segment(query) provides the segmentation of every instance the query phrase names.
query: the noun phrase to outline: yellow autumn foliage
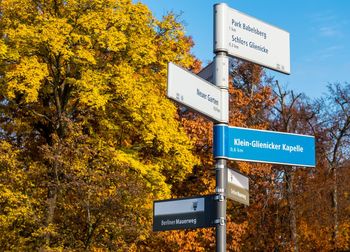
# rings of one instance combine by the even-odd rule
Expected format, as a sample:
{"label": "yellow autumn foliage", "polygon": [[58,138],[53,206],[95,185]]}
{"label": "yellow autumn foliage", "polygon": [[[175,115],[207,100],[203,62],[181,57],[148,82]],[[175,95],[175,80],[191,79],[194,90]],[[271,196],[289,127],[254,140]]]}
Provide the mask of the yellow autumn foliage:
{"label": "yellow autumn foliage", "polygon": [[[22,217],[25,221],[6,237],[12,239],[6,249],[19,250],[124,250],[128,248],[137,248],[137,244],[151,236],[152,200],[171,197],[174,184],[181,182],[192,170],[199,160],[193,153],[193,144],[177,119],[177,107],[165,96],[167,62],[172,61],[189,68],[196,62],[190,52],[193,42],[185,35],[183,27],[171,13],[158,21],[145,5],[127,0],[84,0],[54,1],[2,0],[0,4],[0,100],[1,108],[0,137],[14,149],[21,150],[21,155],[13,158],[17,163],[4,172],[13,178],[0,183],[0,200],[12,203],[6,209],[7,215],[0,210],[0,215],[5,224],[1,228],[5,233],[15,221]],[[19,245],[11,241],[18,239],[26,242]],[[15,181],[16,174],[23,174]],[[17,188],[13,187],[14,180],[17,184]],[[37,218],[31,218],[34,212]]]}
{"label": "yellow autumn foliage", "polygon": [[13,70],[6,72],[5,81],[7,85],[7,93],[8,97],[13,99],[16,97],[16,93],[19,94],[23,94],[25,97],[25,101],[29,103],[37,101],[38,93],[40,89],[44,79],[48,76],[47,66],[39,62],[37,57],[23,57]]}

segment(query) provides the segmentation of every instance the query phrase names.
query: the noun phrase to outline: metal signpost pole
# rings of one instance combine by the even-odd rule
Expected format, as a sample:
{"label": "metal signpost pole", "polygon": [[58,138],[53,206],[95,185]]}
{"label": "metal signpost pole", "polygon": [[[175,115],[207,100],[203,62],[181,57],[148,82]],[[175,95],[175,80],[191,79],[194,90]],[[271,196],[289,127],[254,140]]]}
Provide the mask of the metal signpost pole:
{"label": "metal signpost pole", "polygon": [[[214,84],[223,90],[221,92],[228,92],[228,59],[227,52],[224,48],[217,44],[218,40],[218,37],[224,36],[225,32],[223,30],[226,20],[226,14],[225,12],[226,8],[226,4],[218,4],[214,6],[214,51],[215,55],[214,62]],[[226,197],[227,169],[227,160],[223,158],[217,158],[215,166],[216,172],[216,191],[217,197],[216,236],[216,252],[226,252]],[[228,122],[228,117],[227,121],[219,123],[227,126]],[[229,107],[228,106],[228,98],[226,102],[225,106]],[[224,140],[220,139],[219,142]],[[224,41],[221,38],[220,41]]]}
{"label": "metal signpost pole", "polygon": [[[216,252],[226,252],[226,192],[225,192],[227,181],[227,160],[223,158],[217,158],[215,163],[216,175],[216,191],[217,197],[216,232]],[[228,92],[228,58],[225,53],[216,53],[216,56],[214,60],[215,69],[214,74],[214,84],[221,88],[223,92]],[[220,139],[217,141],[222,143],[225,139]],[[227,125],[227,123],[217,123],[223,125]],[[216,135],[213,136],[216,137]]]}
{"label": "metal signpost pole", "polygon": [[216,251],[219,252],[225,252],[226,250],[226,198],[224,190],[226,182],[225,178],[226,178],[227,171],[226,164],[226,160],[224,159],[217,159],[216,162],[216,184],[217,202],[216,225]]}
{"label": "metal signpost pole", "polygon": [[154,203],[154,218],[153,227],[154,231],[216,226],[216,252],[226,252],[226,196],[236,201],[249,205],[249,181],[247,177],[230,170],[230,180],[227,188],[228,176],[227,160],[310,166],[315,168],[314,145],[314,137],[272,132],[232,127],[228,127],[229,119],[229,97],[228,93],[229,65],[229,56],[249,61],[283,73],[290,74],[289,33],[230,8],[224,3],[214,5],[214,61],[196,75],[172,63],[168,63],[168,89],[167,96],[177,102],[199,113],[216,122],[214,126],[214,152],[216,175],[216,194],[203,197],[158,201]]}

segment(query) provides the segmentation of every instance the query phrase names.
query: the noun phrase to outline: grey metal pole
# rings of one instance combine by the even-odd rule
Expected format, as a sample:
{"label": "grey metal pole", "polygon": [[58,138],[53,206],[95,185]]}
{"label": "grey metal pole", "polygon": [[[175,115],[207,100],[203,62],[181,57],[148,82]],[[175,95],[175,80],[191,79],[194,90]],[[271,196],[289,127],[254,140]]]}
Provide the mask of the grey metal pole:
{"label": "grey metal pole", "polygon": [[[216,228],[216,252],[226,252],[226,196],[227,172],[227,160],[223,158],[217,158],[215,166],[216,172],[216,191],[217,197]],[[228,59],[225,53],[218,53],[214,60],[214,84],[221,88],[223,92],[228,92]],[[223,125],[221,124],[227,125],[227,122],[217,123]],[[228,102],[227,100],[222,102]],[[219,140],[223,142],[223,139]]]}
{"label": "grey metal pole", "polygon": [[225,187],[227,174],[226,161],[225,159],[217,159],[216,162],[216,182],[217,204],[217,211],[216,216],[217,220],[216,233],[216,251],[219,252],[225,252],[226,250],[226,202]]}
{"label": "grey metal pole", "polygon": [[[216,4],[214,7],[214,51],[215,55],[214,62],[214,84],[223,90],[221,92],[228,92],[228,58],[226,48],[220,43],[227,42],[225,35],[226,34],[223,30],[226,25],[227,20],[226,16],[227,4]],[[226,195],[227,171],[227,160],[223,158],[217,158],[215,166],[216,172],[216,193],[217,197],[216,228],[216,252],[226,252]],[[228,125],[228,115],[225,121],[220,123],[220,124]],[[225,104],[221,104],[228,107],[228,98]]]}

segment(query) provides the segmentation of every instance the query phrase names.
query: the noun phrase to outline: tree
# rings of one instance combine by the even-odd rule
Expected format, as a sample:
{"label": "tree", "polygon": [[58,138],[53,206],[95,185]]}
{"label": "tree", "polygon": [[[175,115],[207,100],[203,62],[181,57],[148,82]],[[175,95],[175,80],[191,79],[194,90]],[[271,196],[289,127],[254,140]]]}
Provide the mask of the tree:
{"label": "tree", "polygon": [[[16,187],[11,179],[2,182],[2,196],[11,189],[12,199],[18,198],[25,202],[34,202],[24,215],[27,226],[21,226],[14,232],[8,232],[11,225],[4,224],[1,228],[11,236],[11,241],[23,240],[23,250],[52,249],[132,249],[151,235],[152,199],[170,196],[171,186],[182,180],[198,161],[193,155],[191,142],[176,119],[176,107],[165,98],[166,65],[169,60],[191,69],[195,59],[189,52],[192,45],[191,39],[185,36],[182,26],[171,13],[161,21],[156,20],[142,3],[133,4],[131,0],[116,1],[112,0],[34,1],[22,0],[18,1],[4,0],[0,2],[0,130],[0,140],[9,148],[20,151],[22,158],[16,160],[20,165],[6,166],[5,173],[23,173],[23,182],[32,185],[28,188]],[[13,212],[25,206],[13,204],[7,206]],[[18,250],[22,245],[14,243],[8,245]],[[1,215],[11,224],[10,216]]]}
{"label": "tree", "polygon": [[334,219],[333,226],[332,237],[333,249],[337,249],[341,244],[338,243],[339,229],[339,203],[338,196],[339,198],[338,185],[338,170],[340,170],[348,159],[349,152],[348,147],[350,143],[350,97],[349,92],[350,84],[346,83],[342,85],[338,83],[328,85],[329,94],[324,98],[319,101],[323,109],[322,111],[323,125],[327,130],[327,134],[329,141],[329,146],[326,158],[331,179],[332,179],[332,191],[331,195],[332,203],[332,214]]}
{"label": "tree", "polygon": [[[283,237],[283,231],[281,235],[284,242],[291,240],[292,246],[294,251],[299,251],[299,247],[298,240],[295,208],[294,189],[294,180],[295,168],[287,167],[277,167],[277,179],[276,184],[280,184],[284,187],[281,191],[281,197],[286,198],[289,209],[288,214],[289,216],[285,218],[289,220],[289,232],[285,232],[290,234],[290,238]],[[293,123],[295,124],[299,119],[295,120],[296,112],[298,109],[296,107],[299,100],[301,94],[295,96],[293,92],[282,91],[282,90],[278,82],[276,82],[277,89],[275,93],[277,97],[277,103],[274,109],[277,113],[276,112],[275,124],[276,130],[286,132],[294,132],[299,128],[291,125]],[[278,214],[276,218],[281,218]],[[288,102],[287,99],[291,99]]]}
{"label": "tree", "polygon": [[[340,135],[333,129],[339,129],[338,125],[346,125],[346,115],[335,108],[339,108],[337,104],[340,99],[335,97],[341,93],[332,92],[340,87],[330,87],[331,92],[324,98],[311,104],[306,97],[296,95],[291,91],[284,91],[278,84],[276,93],[278,98],[273,119],[273,128],[279,130],[314,135],[316,140],[316,148],[317,166],[313,169],[287,169],[276,165],[275,169],[278,175],[277,188],[278,201],[284,202],[278,209],[278,219],[284,219],[289,222],[290,229],[286,229],[286,223],[282,223],[285,230],[282,234],[286,244],[290,240],[293,244],[293,250],[339,250],[346,250],[348,245],[348,227],[344,217],[339,222],[338,213],[347,213],[345,202],[342,198],[342,208],[336,215],[334,206],[338,205],[338,198],[339,192],[334,195],[334,189],[339,187],[339,177],[335,183],[334,174],[330,168],[330,159],[334,154],[334,147],[338,141],[339,147],[338,151],[348,151],[345,147],[347,145],[346,134],[340,138],[332,136]],[[346,173],[346,156],[336,165],[337,171],[341,170],[343,174]],[[341,226],[341,231],[339,236],[335,239],[335,232]],[[346,189],[342,187],[342,195],[346,195]],[[347,179],[343,176],[343,184]],[[337,204],[333,204],[336,197]],[[343,97],[346,93],[344,88]],[[339,156],[340,152],[335,155]]]}

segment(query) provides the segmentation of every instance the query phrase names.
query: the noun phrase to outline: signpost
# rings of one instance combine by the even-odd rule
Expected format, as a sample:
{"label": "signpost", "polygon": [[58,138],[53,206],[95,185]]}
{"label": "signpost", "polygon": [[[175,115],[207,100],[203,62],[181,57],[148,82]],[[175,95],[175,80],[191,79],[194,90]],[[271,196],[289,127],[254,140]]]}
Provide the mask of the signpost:
{"label": "signpost", "polygon": [[215,226],[215,195],[209,195],[205,196],[187,198],[157,201],[154,202],[154,213],[153,230],[158,231],[173,230],[191,228],[198,228],[211,227]]}
{"label": "signpost", "polygon": [[227,180],[228,178],[227,189],[227,197],[233,200],[241,203],[247,205],[249,205],[249,178],[243,175],[242,174],[230,169],[228,169],[228,173]]}
{"label": "signpost", "polygon": [[217,4],[215,7],[215,15],[218,21],[216,22],[215,31],[214,51],[225,51],[231,56],[246,60],[286,74],[290,74],[290,36],[288,32],[259,20],[255,18],[228,7],[226,4]]}
{"label": "signpost", "polygon": [[310,167],[315,167],[315,138],[312,136],[262,130],[234,127],[228,127],[224,125],[216,125],[214,128],[214,157],[224,157],[233,160],[256,162],[280,164],[286,165]]}
{"label": "signpost", "polygon": [[222,122],[228,122],[228,92],[222,92],[221,89],[192,73],[179,67],[172,63],[168,63],[168,97],[181,104],[198,112],[215,121]]}
{"label": "signpost", "polygon": [[225,4],[215,4],[214,9],[214,60],[197,75],[191,73],[172,63],[168,63],[168,97],[182,105],[200,113],[210,119],[214,121],[214,152],[216,175],[216,184],[215,195],[160,201],[154,201],[154,214],[153,231],[160,231],[189,228],[210,227],[216,227],[216,251],[226,252],[226,197],[244,204],[249,205],[249,179],[243,175],[227,168],[227,159],[235,160],[311,167],[315,167],[315,137],[302,135],[234,127],[228,127],[228,82],[229,76],[228,55],[252,62],[283,73],[290,74],[290,56],[289,33],[285,31],[230,8]]}

